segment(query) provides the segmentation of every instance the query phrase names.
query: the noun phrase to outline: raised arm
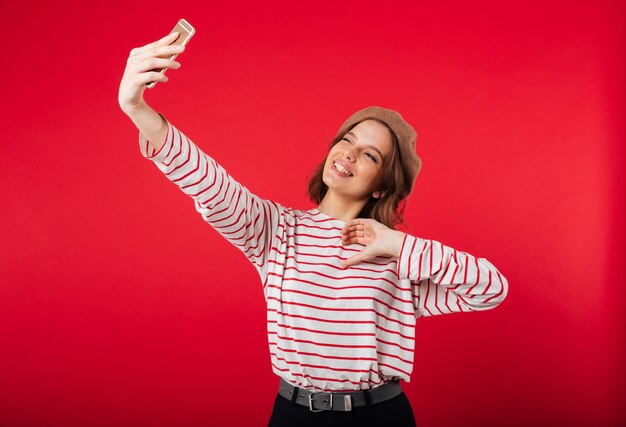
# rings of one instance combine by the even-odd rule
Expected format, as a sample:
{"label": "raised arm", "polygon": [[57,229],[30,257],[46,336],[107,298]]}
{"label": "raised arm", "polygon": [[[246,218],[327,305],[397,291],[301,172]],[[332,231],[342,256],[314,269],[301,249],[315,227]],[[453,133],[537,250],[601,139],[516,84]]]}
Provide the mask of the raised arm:
{"label": "raised arm", "polygon": [[235,180],[213,159],[199,149],[193,142],[177,129],[162,115],[151,108],[142,98],[148,81],[168,81],[164,74],[150,70],[162,67],[171,68],[176,66],[177,62],[159,57],[175,52],[175,47],[168,44],[175,39],[169,35],[162,39],[131,51],[120,87],[118,98],[121,109],[139,129],[139,142],[141,154],[156,164],[166,177],[194,200],[195,208],[209,224],[225,238],[241,250],[255,267],[264,283],[268,272],[268,259],[283,207],[271,201],[261,199]]}
{"label": "raised arm", "polygon": [[157,150],[163,145],[167,131],[167,122],[145,102],[144,95],[147,83],[154,81],[167,82],[168,78],[162,73],[153,70],[160,68],[167,69],[179,69],[182,64],[166,57],[183,52],[185,47],[177,44],[171,45],[179,33],[171,33],[161,39],[140,47],[131,49],[120,84],[118,94],[118,102],[121,109],[133,122]]}
{"label": "raised arm", "polygon": [[398,278],[408,279],[412,282],[416,316],[430,316],[460,312],[480,311],[495,308],[504,300],[508,292],[508,281],[486,258],[477,258],[469,254],[446,246],[437,241],[419,238],[406,234],[403,241],[398,260]]}
{"label": "raised arm", "polygon": [[284,208],[280,204],[258,197],[228,174],[224,168],[201,150],[187,137],[161,115],[160,116],[168,125],[164,144],[157,150],[143,134],[139,132],[139,145],[142,156],[154,162],[164,175],[182,191],[193,199],[196,211],[201,214],[202,218],[225,238],[241,250],[256,268],[264,283],[268,270],[268,261],[273,239],[278,229],[278,223]]}

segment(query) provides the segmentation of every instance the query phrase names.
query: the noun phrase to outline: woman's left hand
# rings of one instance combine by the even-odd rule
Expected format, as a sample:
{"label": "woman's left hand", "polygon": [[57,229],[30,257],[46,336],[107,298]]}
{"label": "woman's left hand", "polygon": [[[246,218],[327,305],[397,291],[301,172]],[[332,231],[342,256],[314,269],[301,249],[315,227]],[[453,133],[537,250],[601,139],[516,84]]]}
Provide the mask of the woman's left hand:
{"label": "woman's left hand", "polygon": [[357,243],[366,246],[359,253],[344,261],[340,266],[343,268],[380,256],[390,255],[391,256],[399,256],[405,233],[391,229],[383,224],[371,218],[357,218],[347,222],[341,232],[342,245]]}

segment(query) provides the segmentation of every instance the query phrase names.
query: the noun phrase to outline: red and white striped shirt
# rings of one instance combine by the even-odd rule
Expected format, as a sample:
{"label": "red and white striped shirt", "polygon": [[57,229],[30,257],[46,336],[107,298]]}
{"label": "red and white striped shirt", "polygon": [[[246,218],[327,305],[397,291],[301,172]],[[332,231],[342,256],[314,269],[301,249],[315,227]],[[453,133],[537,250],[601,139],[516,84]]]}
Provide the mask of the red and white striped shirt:
{"label": "red and white striped shirt", "polygon": [[269,346],[273,371],[291,383],[310,390],[329,391],[369,389],[398,378],[408,382],[413,368],[416,317],[487,310],[500,304],[507,295],[508,283],[502,274],[488,261],[448,247],[436,241],[405,235],[399,257],[379,257],[342,269],[340,263],[361,251],[364,247],[358,244],[342,245],[340,235],[345,222],[329,216],[316,209],[298,210],[256,196],[230,176],[224,169],[168,121],[166,143],[157,152],[140,131],[139,142],[142,155],[154,162],[167,178],[193,199],[197,212],[218,232],[243,252],[259,273],[266,299]]}

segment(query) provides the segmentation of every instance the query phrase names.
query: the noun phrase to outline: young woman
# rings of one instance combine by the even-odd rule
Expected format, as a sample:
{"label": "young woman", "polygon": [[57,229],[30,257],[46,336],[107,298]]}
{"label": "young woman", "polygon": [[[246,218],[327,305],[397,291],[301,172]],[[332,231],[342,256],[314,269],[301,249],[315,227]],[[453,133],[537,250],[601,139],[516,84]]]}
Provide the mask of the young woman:
{"label": "young woman", "polygon": [[415,426],[413,412],[399,382],[410,380],[415,344],[415,321],[418,317],[492,309],[507,296],[508,282],[489,261],[446,246],[437,241],[417,237],[394,229],[402,219],[398,206],[411,192],[422,162],[415,152],[416,131],[395,111],[375,106],[359,110],[346,120],[331,143],[328,155],[311,177],[308,187],[311,200],[319,206],[306,210],[290,208],[254,195],[159,113],[150,108],[142,98],[147,81],[167,81],[164,75],[150,71],[157,68],[177,68],[177,62],[163,58],[175,52],[171,36],[132,50],[120,85],[118,104],[138,128],[141,154],[153,163],[192,200],[201,217],[244,253],[259,273],[266,299],[269,346],[273,371],[281,378],[269,426],[374,425]]}

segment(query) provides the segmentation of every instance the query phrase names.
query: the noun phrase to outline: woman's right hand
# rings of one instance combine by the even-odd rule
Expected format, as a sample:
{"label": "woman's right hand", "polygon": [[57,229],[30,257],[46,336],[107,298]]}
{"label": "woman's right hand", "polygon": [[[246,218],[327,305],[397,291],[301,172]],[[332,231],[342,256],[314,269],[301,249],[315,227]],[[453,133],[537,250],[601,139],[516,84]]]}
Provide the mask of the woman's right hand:
{"label": "woman's right hand", "polygon": [[[131,49],[125,70],[119,87],[118,100],[121,109],[125,112],[142,107],[145,103],[143,96],[147,83],[154,81],[167,82],[168,78],[162,73],[153,70],[164,68],[169,68],[178,69],[181,63],[167,58],[174,54],[180,54],[185,48],[179,44],[170,45],[178,37],[178,33],[171,33],[161,39],[141,47]],[[183,49],[178,50],[177,46],[181,46]]]}

